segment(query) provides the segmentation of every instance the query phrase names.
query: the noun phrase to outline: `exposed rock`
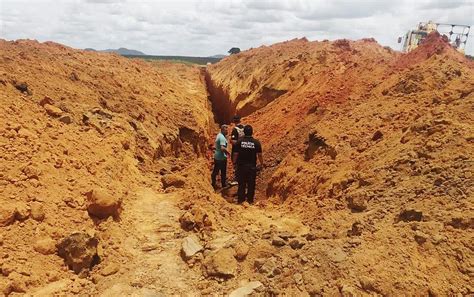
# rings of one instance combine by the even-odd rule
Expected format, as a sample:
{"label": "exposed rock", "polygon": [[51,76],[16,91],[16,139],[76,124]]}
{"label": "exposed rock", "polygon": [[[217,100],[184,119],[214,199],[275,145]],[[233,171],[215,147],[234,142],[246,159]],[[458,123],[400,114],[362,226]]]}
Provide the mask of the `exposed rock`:
{"label": "exposed rock", "polygon": [[82,271],[91,269],[93,265],[97,264],[100,260],[97,252],[98,243],[98,239],[87,234],[82,232],[76,232],[65,238],[57,245],[58,255],[64,259],[67,266],[71,269],[76,273],[80,273]]}
{"label": "exposed rock", "polygon": [[70,115],[64,115],[60,117],[59,120],[61,122],[66,124],[70,124],[72,123],[72,119]]}
{"label": "exposed rock", "polygon": [[199,241],[197,237],[193,235],[192,235],[185,238],[184,239],[182,243],[182,254],[183,256],[186,260],[191,258],[192,257],[197,253],[203,250],[203,246],[199,243]]}
{"label": "exposed rock", "polygon": [[352,209],[354,211],[359,211],[357,212],[363,211],[367,208],[367,204],[366,197],[365,195],[361,193],[358,193],[348,197],[347,201],[348,203],[348,207]]}
{"label": "exposed rock", "polygon": [[426,242],[428,238],[428,236],[424,233],[420,231],[416,231],[414,237],[415,241],[419,244],[422,244]]}
{"label": "exposed rock", "polygon": [[206,244],[206,248],[210,249],[211,250],[216,250],[224,248],[227,248],[233,245],[237,238],[236,235],[223,232],[215,232],[215,235],[213,233],[213,236],[218,235],[217,236],[217,237]]}
{"label": "exposed rock", "polygon": [[256,259],[254,265],[260,273],[264,274],[268,277],[273,277],[281,273],[281,270],[278,268],[277,261],[273,256],[272,258],[266,259]]}
{"label": "exposed rock", "polygon": [[33,165],[30,164],[22,168],[22,172],[25,174],[28,179],[38,179],[42,172],[41,171],[37,166]]}
{"label": "exposed rock", "polygon": [[312,232],[310,233],[308,233],[306,237],[307,240],[309,241],[313,241],[317,239],[318,238],[317,234],[316,234]]}
{"label": "exposed rock", "polygon": [[185,212],[179,219],[181,226],[184,230],[189,231],[193,230],[193,229],[195,225],[194,216],[189,212]]}
{"label": "exposed rock", "polygon": [[121,200],[115,196],[108,194],[105,190],[97,188],[98,189],[94,189],[86,194],[87,200],[87,209],[90,215],[101,219],[106,218],[110,216],[117,217],[119,213],[121,205]]}
{"label": "exposed rock", "polygon": [[362,288],[363,289],[367,291],[380,292],[376,280],[370,277],[365,276],[361,276],[359,280],[360,283]]}
{"label": "exposed rock", "polygon": [[237,262],[234,257],[234,253],[233,249],[225,248],[212,253],[204,260],[204,266],[206,270],[208,276],[215,276],[225,278],[230,278],[236,275],[237,267]]}
{"label": "exposed rock", "polygon": [[30,210],[29,206],[26,203],[20,202],[16,204],[16,210],[15,219],[21,221],[26,220],[30,215]]}
{"label": "exposed rock", "polygon": [[100,273],[101,273],[102,276],[109,276],[114,274],[118,272],[119,270],[119,265],[115,263],[110,263],[102,269]]}
{"label": "exposed rock", "polygon": [[447,238],[446,237],[439,234],[434,234],[436,235],[432,236],[431,240],[433,244],[437,245],[443,243],[441,242],[445,242]]}
{"label": "exposed rock", "polygon": [[380,131],[378,130],[373,134],[372,141],[376,141],[382,138],[383,137],[383,133]]}
{"label": "exposed rock", "polygon": [[45,96],[39,103],[39,105],[44,107],[47,104],[52,105],[54,104],[54,100],[47,96]]}
{"label": "exposed rock", "polygon": [[288,66],[291,67],[295,66],[296,65],[300,62],[300,60],[296,58],[292,58],[294,59],[290,59],[288,62]]}
{"label": "exposed rock", "polygon": [[52,238],[48,237],[37,240],[34,245],[34,249],[35,251],[44,255],[48,255],[53,254],[56,252],[56,243]]}
{"label": "exposed rock", "polygon": [[276,235],[281,238],[285,240],[289,240],[288,239],[296,237],[296,235],[291,233],[287,231],[280,231],[282,232],[278,232]]}
{"label": "exposed rock", "polygon": [[165,189],[172,186],[176,188],[183,188],[186,183],[186,179],[182,176],[177,174],[167,174],[169,175],[164,175],[161,179],[161,180],[163,184],[163,188]]}
{"label": "exposed rock", "polygon": [[6,204],[0,205],[0,227],[4,227],[9,225],[13,223],[15,221],[16,211],[17,213],[16,207],[8,203],[4,203]]}
{"label": "exposed rock", "polygon": [[304,282],[303,277],[301,273],[295,273],[293,276],[293,278],[296,284],[298,285],[302,285]]}
{"label": "exposed rock", "polygon": [[249,248],[250,249],[248,245],[242,242],[239,242],[235,247],[235,258],[239,261],[244,261],[247,256],[249,252]]}
{"label": "exposed rock", "polygon": [[257,281],[253,281],[246,284],[235,290],[230,293],[229,297],[244,297],[254,293],[254,291],[264,286],[263,285],[261,282]]}
{"label": "exposed rock", "polygon": [[13,84],[16,89],[23,93],[31,94],[30,93],[30,91],[29,91],[27,83],[23,82],[14,82]]}
{"label": "exposed rock", "polygon": [[360,296],[360,292],[359,294],[356,289],[351,286],[346,284],[342,284],[340,287],[340,290],[342,297],[353,297]]}
{"label": "exposed rock", "polygon": [[423,217],[423,215],[422,211],[420,211],[413,209],[404,209],[406,210],[402,210],[398,216],[398,220],[396,221],[402,221],[406,222],[415,221],[421,221]]}
{"label": "exposed rock", "polygon": [[272,239],[272,245],[280,247],[286,245],[286,241],[280,237],[278,236],[274,236]]}
{"label": "exposed rock", "polygon": [[213,225],[212,221],[213,221],[206,211],[201,208],[197,207],[191,210],[186,212],[180,217],[179,221],[183,229],[188,231],[195,230],[200,230]]}
{"label": "exposed rock", "polygon": [[48,115],[55,117],[60,117],[63,113],[63,111],[59,108],[53,105],[47,103],[43,106]]}
{"label": "exposed rock", "polygon": [[31,216],[34,220],[39,221],[43,221],[45,217],[45,213],[44,208],[42,204],[37,202],[35,202],[31,204],[30,209],[31,207],[30,214]]}
{"label": "exposed rock", "polygon": [[359,222],[354,222],[352,225],[351,230],[348,230],[347,232],[347,236],[351,237],[352,236],[358,236],[362,235],[362,228],[363,228],[361,223]]}
{"label": "exposed rock", "polygon": [[449,225],[453,227],[453,228],[466,230],[467,229],[474,229],[474,218],[460,217],[455,217],[451,219],[451,221],[446,225]]}
{"label": "exposed rock", "polygon": [[296,239],[292,239],[289,243],[289,245],[290,245],[292,249],[301,249],[305,244],[305,242],[300,239],[294,238]]}

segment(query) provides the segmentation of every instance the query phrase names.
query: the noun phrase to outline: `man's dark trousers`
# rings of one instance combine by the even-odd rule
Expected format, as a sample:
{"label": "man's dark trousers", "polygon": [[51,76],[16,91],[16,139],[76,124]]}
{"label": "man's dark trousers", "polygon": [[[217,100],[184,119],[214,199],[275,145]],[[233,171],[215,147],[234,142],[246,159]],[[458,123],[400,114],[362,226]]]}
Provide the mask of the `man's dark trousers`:
{"label": "man's dark trousers", "polygon": [[256,167],[252,165],[238,165],[238,203],[243,203],[246,199],[249,203],[253,203],[254,199],[255,192],[256,178]]}
{"label": "man's dark trousers", "polygon": [[219,173],[219,170],[221,173],[221,181],[222,187],[225,187],[227,185],[226,182],[226,175],[227,163],[227,159],[222,160],[218,160],[214,159],[214,166],[213,171],[211,175],[212,185],[215,189],[216,185],[216,177]]}

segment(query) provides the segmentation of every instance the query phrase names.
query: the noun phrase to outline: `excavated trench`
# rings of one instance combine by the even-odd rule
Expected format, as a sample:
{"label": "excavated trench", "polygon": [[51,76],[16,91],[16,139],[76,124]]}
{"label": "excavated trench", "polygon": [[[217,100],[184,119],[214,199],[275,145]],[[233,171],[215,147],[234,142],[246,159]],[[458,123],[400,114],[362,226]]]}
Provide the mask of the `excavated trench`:
{"label": "excavated trench", "polygon": [[212,79],[210,73],[205,69],[203,69],[202,72],[205,79],[206,87],[208,92],[209,100],[211,103],[214,116],[216,122],[220,125],[225,124],[229,124],[236,112],[236,104],[231,101],[227,90],[225,90],[221,87],[217,86]]}
{"label": "excavated trench", "polygon": [[[202,69],[202,74],[205,79],[206,86],[208,93],[208,99],[211,104],[215,122],[219,126],[223,124],[230,124],[234,115],[246,116],[254,112],[259,109],[254,109],[248,112],[243,111],[241,110],[237,111],[237,104],[231,101],[228,91],[215,83],[207,69]],[[260,172],[257,176],[256,199],[267,197],[266,190],[271,174],[267,174],[264,172]],[[230,202],[229,198],[237,195],[237,187],[232,187],[221,192],[222,196],[227,197],[226,199]],[[230,177],[233,175],[233,168],[231,163],[229,161],[228,168],[228,172],[227,176]],[[211,135],[212,141],[215,135]]]}

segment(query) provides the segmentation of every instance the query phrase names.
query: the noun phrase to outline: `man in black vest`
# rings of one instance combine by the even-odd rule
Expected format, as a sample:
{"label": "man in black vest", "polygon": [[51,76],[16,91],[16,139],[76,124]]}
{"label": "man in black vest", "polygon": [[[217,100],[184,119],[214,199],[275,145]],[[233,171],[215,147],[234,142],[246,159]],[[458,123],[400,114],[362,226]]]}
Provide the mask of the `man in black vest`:
{"label": "man in black vest", "polygon": [[248,203],[252,204],[254,200],[257,168],[257,158],[258,158],[260,167],[263,167],[263,163],[262,148],[260,142],[256,139],[252,137],[253,129],[249,124],[244,127],[244,137],[236,143],[233,156],[233,161],[237,164],[238,174],[238,203],[243,203],[246,199]]}

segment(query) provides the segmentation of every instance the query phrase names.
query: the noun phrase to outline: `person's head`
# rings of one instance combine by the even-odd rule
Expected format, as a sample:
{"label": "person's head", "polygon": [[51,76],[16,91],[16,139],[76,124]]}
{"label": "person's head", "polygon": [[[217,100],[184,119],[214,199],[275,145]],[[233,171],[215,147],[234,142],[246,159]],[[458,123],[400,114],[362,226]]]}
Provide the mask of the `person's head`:
{"label": "person's head", "polygon": [[224,136],[225,135],[228,133],[228,126],[226,124],[222,124],[224,125],[221,125],[221,132]]}
{"label": "person's head", "polygon": [[235,124],[239,124],[241,119],[242,118],[238,115],[236,115],[233,117],[233,121]]}
{"label": "person's head", "polygon": [[250,125],[246,125],[244,128],[244,132],[245,136],[252,136],[253,134],[253,127]]}

